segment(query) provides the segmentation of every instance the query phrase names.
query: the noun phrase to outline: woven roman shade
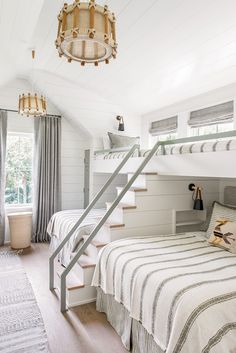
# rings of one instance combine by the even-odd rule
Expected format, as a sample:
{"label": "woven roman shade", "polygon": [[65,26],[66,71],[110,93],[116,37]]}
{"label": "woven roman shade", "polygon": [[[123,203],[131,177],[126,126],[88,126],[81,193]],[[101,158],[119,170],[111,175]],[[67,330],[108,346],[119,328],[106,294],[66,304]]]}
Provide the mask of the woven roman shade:
{"label": "woven roman shade", "polygon": [[190,114],[190,118],[187,124],[191,127],[200,127],[208,125],[224,123],[233,121],[234,109],[233,104],[233,100],[228,102],[209,107],[191,112]]}
{"label": "woven roman shade", "polygon": [[170,133],[176,132],[178,127],[178,116],[175,116],[168,118],[152,122],[151,125],[150,129],[149,131],[152,136],[157,136]]}

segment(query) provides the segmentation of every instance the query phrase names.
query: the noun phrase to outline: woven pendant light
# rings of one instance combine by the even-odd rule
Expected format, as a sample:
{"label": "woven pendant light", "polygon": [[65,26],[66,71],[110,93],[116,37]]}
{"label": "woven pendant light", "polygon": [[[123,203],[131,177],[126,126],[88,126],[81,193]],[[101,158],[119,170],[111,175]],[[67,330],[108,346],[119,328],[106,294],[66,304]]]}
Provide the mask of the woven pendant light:
{"label": "woven pendant light", "polygon": [[109,11],[107,6],[102,6],[95,4],[95,0],[91,0],[87,3],[76,0],[72,5],[65,4],[58,17],[58,32],[56,42],[56,46],[60,56],[65,56],[69,62],[73,61],[80,61],[82,66],[88,63],[92,63],[97,67],[99,62],[105,61],[107,65],[110,59],[116,57],[117,51],[115,19],[114,14]]}
{"label": "woven pendant light", "polygon": [[[37,95],[37,93],[26,93],[28,94],[23,94],[19,96],[18,113],[24,116],[31,117],[29,116],[37,117],[44,116],[46,113],[46,98],[41,95]],[[34,61],[35,55],[35,50],[32,50],[32,58]]]}

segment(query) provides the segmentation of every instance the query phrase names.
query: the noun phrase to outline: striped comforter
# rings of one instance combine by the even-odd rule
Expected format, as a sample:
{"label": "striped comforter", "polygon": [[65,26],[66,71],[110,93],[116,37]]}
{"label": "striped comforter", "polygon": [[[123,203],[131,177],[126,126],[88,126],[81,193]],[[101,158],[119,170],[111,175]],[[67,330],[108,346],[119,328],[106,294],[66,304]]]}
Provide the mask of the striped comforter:
{"label": "striped comforter", "polygon": [[141,322],[148,333],[152,335],[156,343],[167,353],[205,353],[210,351],[216,353],[236,352],[236,256],[222,249],[210,246],[207,242],[203,232],[174,235],[136,238],[120,240],[110,244],[101,251],[99,260],[95,270],[93,285],[97,287],[101,287],[104,293],[113,295],[116,301],[123,304],[130,313],[131,317]]}
{"label": "striped comforter", "polygon": [[[48,225],[47,230],[48,233],[51,238],[51,249],[54,250],[65,237],[73,227],[80,217],[84,211],[82,208],[77,210],[68,210],[55,213],[51,218]],[[89,235],[94,227],[98,222],[98,221],[105,213],[105,209],[93,209],[79,227],[60,253],[58,258],[61,263],[66,267],[70,261],[72,253],[74,252],[82,240],[84,236]]]}

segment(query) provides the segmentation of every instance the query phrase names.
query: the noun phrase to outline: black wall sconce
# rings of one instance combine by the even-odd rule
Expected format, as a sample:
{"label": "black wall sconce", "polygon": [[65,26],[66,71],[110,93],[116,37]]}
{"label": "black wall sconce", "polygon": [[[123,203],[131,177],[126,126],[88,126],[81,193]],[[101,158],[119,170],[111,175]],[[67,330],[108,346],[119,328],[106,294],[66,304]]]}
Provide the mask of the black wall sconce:
{"label": "black wall sconce", "polygon": [[193,193],[192,197],[194,202],[193,207],[194,210],[204,210],[204,208],[202,196],[202,188],[200,187],[196,187],[195,184],[191,183],[190,185],[189,183],[188,189],[193,192]]}
{"label": "black wall sconce", "polygon": [[122,116],[118,116],[115,118],[119,121],[118,130],[119,131],[124,131],[125,130],[124,125],[124,120]]}

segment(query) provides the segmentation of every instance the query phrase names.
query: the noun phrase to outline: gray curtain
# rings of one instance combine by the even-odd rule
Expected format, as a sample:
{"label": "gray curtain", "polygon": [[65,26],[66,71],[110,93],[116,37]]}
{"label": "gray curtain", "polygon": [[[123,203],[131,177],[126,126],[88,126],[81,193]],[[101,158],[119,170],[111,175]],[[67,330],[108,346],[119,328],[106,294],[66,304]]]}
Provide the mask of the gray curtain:
{"label": "gray curtain", "polygon": [[33,207],[33,242],[47,242],[50,240],[47,232],[47,226],[50,219],[53,214],[61,209],[61,119],[48,115],[45,117],[35,118],[34,125],[34,135],[35,139],[34,150],[34,184]]}
{"label": "gray curtain", "polygon": [[5,235],[5,168],[6,150],[7,128],[7,112],[5,111],[1,111],[0,109],[0,245],[4,245]]}

